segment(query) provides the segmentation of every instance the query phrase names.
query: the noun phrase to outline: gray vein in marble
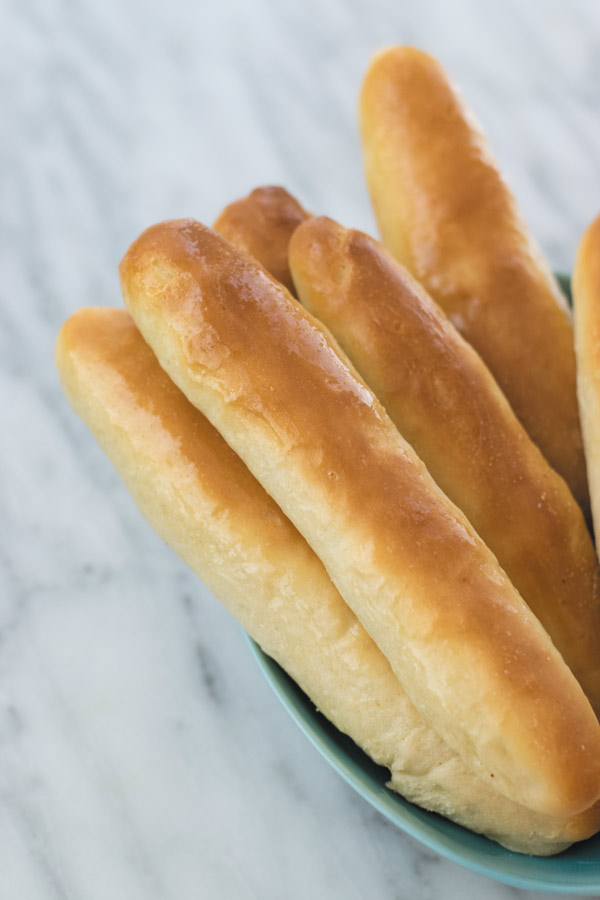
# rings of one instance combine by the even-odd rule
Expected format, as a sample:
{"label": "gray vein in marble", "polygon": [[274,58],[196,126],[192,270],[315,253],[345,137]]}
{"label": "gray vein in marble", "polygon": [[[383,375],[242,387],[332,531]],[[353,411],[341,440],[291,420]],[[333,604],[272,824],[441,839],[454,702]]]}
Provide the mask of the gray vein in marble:
{"label": "gray vein in marble", "polygon": [[271,0],[155,4],[134,0],[7,0],[3,7],[0,54],[3,125],[0,141],[0,854],[0,900],[146,900],[150,898],[241,900],[472,898],[537,897],[494,883],[427,852],[372,811],[321,759],[273,697],[234,622],[143,522],[110,466],[61,396],[52,360],[58,326],[79,305],[119,305],[117,263],[128,244],[145,225],[163,218],[192,215],[210,223],[224,205],[260,183],[283,183],[310,209],[372,232],[374,225],[362,172],[356,120],[357,91],[370,54],[386,43],[412,42],[438,55],[454,74],[484,125],[531,226],[554,268],[569,271],[580,233],[600,207],[600,5],[594,1],[423,0],[419,3]]}

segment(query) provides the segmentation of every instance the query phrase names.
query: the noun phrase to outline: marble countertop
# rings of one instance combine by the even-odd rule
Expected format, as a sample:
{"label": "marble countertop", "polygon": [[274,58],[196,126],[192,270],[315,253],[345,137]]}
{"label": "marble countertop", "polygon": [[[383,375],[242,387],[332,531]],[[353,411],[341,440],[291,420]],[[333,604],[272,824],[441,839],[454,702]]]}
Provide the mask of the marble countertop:
{"label": "marble countertop", "polygon": [[361,168],[355,111],[358,88],[370,54],[386,43],[414,43],[438,55],[458,79],[484,125],[537,236],[555,268],[569,270],[579,235],[600,207],[600,5],[594,0],[564,3],[557,0],[432,2],[223,0],[218,3],[10,0],[3,5],[0,62],[3,120],[0,142],[0,388],[2,419],[0,449],[0,900],[131,900],[357,898],[384,900],[529,896],[464,870],[417,845],[383,820],[330,770],[282,709],[257,668],[239,626],[146,526],[105,457],[60,394],[51,354],[59,324],[78,306],[120,304],[116,264],[133,238],[152,221],[190,215],[210,223],[223,205],[262,183],[282,183],[309,208],[366,230],[374,229]]}

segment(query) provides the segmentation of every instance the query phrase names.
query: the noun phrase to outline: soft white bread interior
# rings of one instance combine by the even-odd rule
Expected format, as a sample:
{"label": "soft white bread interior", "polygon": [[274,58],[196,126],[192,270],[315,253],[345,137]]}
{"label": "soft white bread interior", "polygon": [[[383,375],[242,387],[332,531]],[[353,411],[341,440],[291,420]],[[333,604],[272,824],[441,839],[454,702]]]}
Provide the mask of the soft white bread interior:
{"label": "soft white bread interior", "polygon": [[74,409],[82,416],[124,480],[144,516],[167,543],[202,578],[260,645],[288,671],[327,717],[365,749],[375,761],[391,769],[393,786],[408,798],[521,852],[543,855],[559,852],[572,841],[584,839],[600,828],[599,806],[568,820],[542,816],[508,800],[496,791],[492,782],[474,776],[416,712],[385,659],[340,596],[314,552],[208,421],[189,403],[164,372],[124,309],[83,309],[62,327],[57,346],[57,363],[63,387]]}
{"label": "soft white bread interior", "polygon": [[548,636],[465,517],[442,492],[328,333],[260,266],[213,231],[191,220],[177,220],[150,227],[129,249],[120,267],[123,293],[132,316],[164,368],[190,401],[207,416],[303,535],[325,565],[336,586],[388,660],[416,708],[475,774],[492,779],[500,793],[541,813],[565,817],[590,807],[600,796],[600,726],[582,690]]}

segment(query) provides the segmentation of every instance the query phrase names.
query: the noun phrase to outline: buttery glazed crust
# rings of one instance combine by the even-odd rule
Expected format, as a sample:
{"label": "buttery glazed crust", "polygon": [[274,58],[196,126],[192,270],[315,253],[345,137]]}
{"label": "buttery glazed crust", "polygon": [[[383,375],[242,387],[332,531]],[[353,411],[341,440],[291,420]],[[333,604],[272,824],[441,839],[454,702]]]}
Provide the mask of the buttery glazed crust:
{"label": "buttery glazed crust", "polygon": [[385,655],[418,711],[476,774],[493,778],[498,790],[530,808],[549,815],[566,816],[590,807],[600,795],[600,727],[584,694],[536,618],[532,614],[462,513],[447,499],[327,333],[265,270],[210,229],[188,219],[150,227],[129,249],[120,267],[123,293],[135,321],[170,377],[223,435],[321,558],[339,591]]}
{"label": "buttery glazed crust", "polygon": [[549,465],[526,433],[482,360],[410,274],[380,244],[361,232],[346,229],[328,218],[312,218],[297,229],[290,243],[290,263],[299,298],[305,307],[327,326],[379,399],[405,439],[413,446],[442,490],[463,511],[547,631],[583,687],[596,710],[600,712],[600,586],[597,557],[581,511],[563,479]]}
{"label": "buttery glazed crust", "polygon": [[600,539],[600,215],[586,230],[579,247],[573,277],[573,289],[578,398],[583,432],[595,533]]}
{"label": "buttery glazed crust", "polygon": [[415,275],[485,361],[519,418],[553,467],[564,477],[587,516],[589,509],[585,465],[576,398],[576,379],[572,326],[565,300],[523,221],[510,190],[498,170],[485,139],[441,66],[424,52],[400,46],[376,56],[365,78],[360,99],[360,120],[367,179],[382,239],[393,255]]}
{"label": "buttery glazed crust", "polygon": [[266,186],[255,189],[246,197],[236,201],[225,208],[214,224],[213,228],[235,245],[247,251],[261,263],[271,275],[293,293],[294,289],[288,262],[288,243],[295,229],[310,216],[284,188],[275,186]]}
{"label": "buttery glazed crust", "polygon": [[65,392],[119,471],[145,517],[160,535],[212,589],[261,646],[293,676],[326,716],[361,745],[378,763],[391,768],[393,785],[410,799],[495,838],[513,850],[544,855],[561,851],[572,840],[582,840],[600,827],[598,807],[567,821],[537,815],[501,796],[490,783],[473,776],[418,715],[382,655],[337,592],[319,559],[218,433],[169,380],[125,311],[112,309],[80,309],[62,328],[57,347],[57,362]]}

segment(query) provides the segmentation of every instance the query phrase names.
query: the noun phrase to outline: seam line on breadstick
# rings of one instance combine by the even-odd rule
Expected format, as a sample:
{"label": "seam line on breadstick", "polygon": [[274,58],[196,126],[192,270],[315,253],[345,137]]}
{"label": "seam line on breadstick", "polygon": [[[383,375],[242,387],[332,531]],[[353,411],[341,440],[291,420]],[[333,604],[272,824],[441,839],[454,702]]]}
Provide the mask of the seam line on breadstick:
{"label": "seam line on breadstick", "polygon": [[558,852],[569,842],[587,837],[600,825],[600,808],[568,820],[549,819],[507,800],[487,781],[470,774],[458,758],[419,717],[384,658],[336,591],[320,561],[216,430],[182,395],[161,368],[124,309],[81,309],[62,327],[57,346],[57,365],[65,392],[115,466],[140,509],[154,529],[209,586],[269,654],[285,667],[330,719],[367,750],[376,761],[391,768],[393,785],[411,800],[446,815],[521,852],[544,854]]}
{"label": "seam line on breadstick", "polygon": [[499,791],[539,811],[554,815],[568,815],[589,807],[600,795],[600,728],[584,694],[545,633],[460,511],[444,496],[366,386],[347,365],[327,334],[264,270],[209,229],[191,220],[178,220],[151,227],[131,246],[120,267],[124,296],[135,321],[161,363],[185,394],[217,427],[321,557],[338,589],[383,651],[419,711],[474,771],[493,771]]}

